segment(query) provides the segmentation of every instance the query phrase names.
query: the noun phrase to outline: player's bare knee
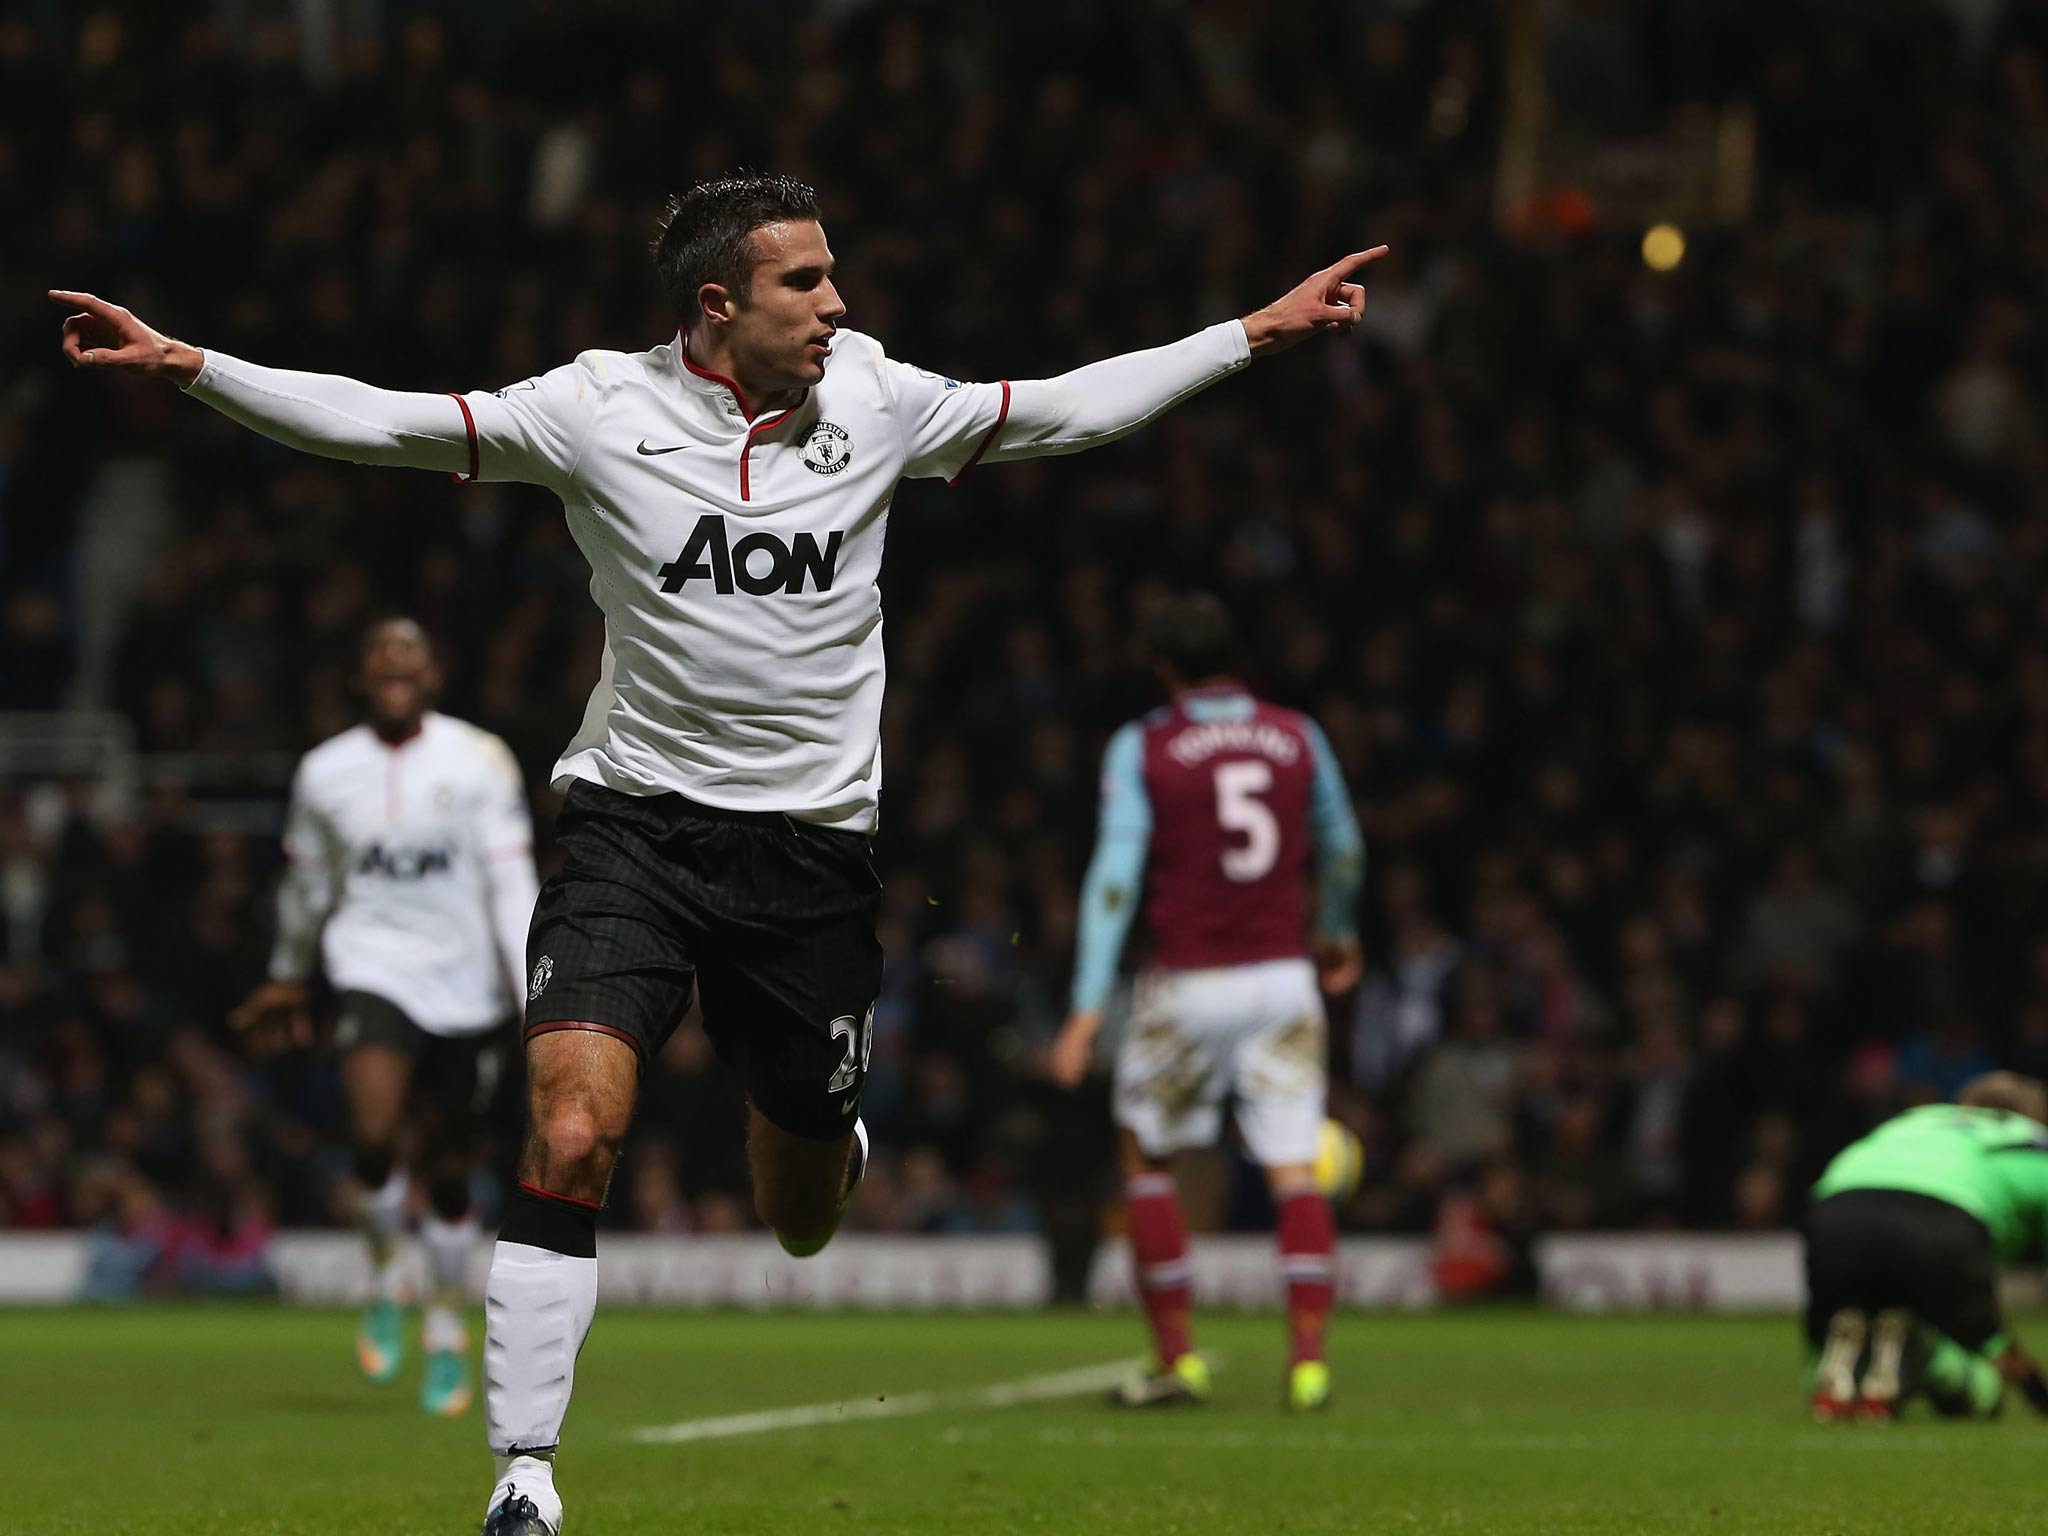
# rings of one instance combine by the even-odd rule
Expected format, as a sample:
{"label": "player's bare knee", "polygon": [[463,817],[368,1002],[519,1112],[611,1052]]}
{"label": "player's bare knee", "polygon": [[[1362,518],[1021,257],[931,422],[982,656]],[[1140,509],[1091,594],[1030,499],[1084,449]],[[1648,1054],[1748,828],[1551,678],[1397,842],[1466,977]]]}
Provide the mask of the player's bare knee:
{"label": "player's bare knee", "polygon": [[359,1183],[366,1189],[379,1189],[389,1181],[396,1165],[396,1145],[392,1138],[358,1136],[352,1148],[352,1170]]}
{"label": "player's bare knee", "polygon": [[450,1222],[459,1221],[469,1214],[471,1203],[470,1185],[466,1176],[452,1170],[437,1172],[428,1185],[429,1206],[440,1219]]}
{"label": "player's bare knee", "polygon": [[821,1251],[829,1244],[837,1229],[838,1219],[836,1211],[821,1223],[794,1223],[774,1228],[779,1243],[792,1257],[807,1258]]}
{"label": "player's bare knee", "polygon": [[839,1203],[836,1191],[796,1189],[784,1186],[764,1187],[757,1185],[755,1192],[756,1209],[762,1220],[771,1228],[786,1251],[797,1257],[807,1257],[822,1249],[835,1233],[839,1219]]}
{"label": "player's bare knee", "polygon": [[1127,1128],[1120,1127],[1117,1134],[1119,1169],[1125,1181],[1153,1173],[1169,1172],[1171,1168],[1170,1160],[1162,1157],[1154,1157],[1146,1153],[1135,1135]]}
{"label": "player's bare knee", "polygon": [[1320,1193],[1320,1188],[1316,1179],[1315,1167],[1312,1163],[1268,1165],[1264,1170],[1271,1195],[1276,1202],[1298,1195]]}
{"label": "player's bare knee", "polygon": [[548,1104],[535,1117],[527,1163],[536,1176],[533,1181],[553,1192],[591,1199],[585,1192],[594,1185],[601,1191],[608,1179],[624,1138],[624,1126],[581,1101],[571,1100]]}

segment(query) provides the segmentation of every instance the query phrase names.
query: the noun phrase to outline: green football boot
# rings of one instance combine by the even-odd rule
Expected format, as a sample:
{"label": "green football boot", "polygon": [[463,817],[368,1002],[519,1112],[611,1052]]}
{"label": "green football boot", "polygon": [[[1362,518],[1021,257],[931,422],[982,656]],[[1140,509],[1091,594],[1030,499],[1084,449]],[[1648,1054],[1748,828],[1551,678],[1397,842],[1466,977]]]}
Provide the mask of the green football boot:
{"label": "green football boot", "polygon": [[397,1303],[387,1298],[378,1298],[366,1309],[355,1340],[358,1363],[364,1375],[371,1381],[382,1384],[394,1380],[403,1364],[404,1348],[401,1310]]}
{"label": "green football boot", "polygon": [[438,1350],[427,1353],[425,1375],[421,1396],[422,1407],[429,1413],[440,1417],[455,1418],[467,1413],[473,1396],[465,1351]]}

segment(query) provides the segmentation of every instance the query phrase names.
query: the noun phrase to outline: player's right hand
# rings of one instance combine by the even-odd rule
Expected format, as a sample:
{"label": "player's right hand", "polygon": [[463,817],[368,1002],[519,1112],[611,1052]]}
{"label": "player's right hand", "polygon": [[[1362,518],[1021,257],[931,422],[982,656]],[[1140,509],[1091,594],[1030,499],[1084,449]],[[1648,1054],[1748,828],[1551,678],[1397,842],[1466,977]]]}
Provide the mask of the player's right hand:
{"label": "player's right hand", "polygon": [[1048,1056],[1048,1072],[1056,1085],[1067,1090],[1075,1089],[1086,1077],[1091,1063],[1093,1044],[1101,1022],[1099,1012],[1084,1010],[1071,1015],[1054,1041]]}
{"label": "player's right hand", "polygon": [[2040,1365],[2017,1344],[2013,1343],[1994,1361],[2008,1385],[2016,1389],[2037,1413],[2048,1415],[2048,1380],[2044,1380]]}
{"label": "player's right hand", "polygon": [[62,336],[63,353],[74,367],[120,371],[168,379],[183,389],[196,378],[204,361],[203,352],[154,331],[128,310],[82,291],[48,290],[51,300],[74,310],[64,321]]}
{"label": "player's right hand", "polygon": [[266,1056],[312,1045],[313,1033],[308,991],[302,983],[270,981],[259,986],[242,1005],[228,1014],[230,1027],[249,1041],[251,1049]]}
{"label": "player's right hand", "polygon": [[1363,974],[1362,950],[1357,938],[1317,938],[1313,947],[1313,957],[1322,991],[1330,996],[1340,996],[1349,992],[1359,984]]}

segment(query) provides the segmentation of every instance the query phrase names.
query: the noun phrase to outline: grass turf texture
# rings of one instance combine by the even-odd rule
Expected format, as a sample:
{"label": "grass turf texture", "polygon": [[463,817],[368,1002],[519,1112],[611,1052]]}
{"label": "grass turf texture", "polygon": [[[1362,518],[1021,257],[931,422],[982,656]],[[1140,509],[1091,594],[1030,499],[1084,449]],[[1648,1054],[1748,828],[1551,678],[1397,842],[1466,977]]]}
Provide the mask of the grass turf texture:
{"label": "grass turf texture", "polygon": [[[632,1428],[769,1408],[1001,1383],[1132,1354],[1139,1334],[1130,1316],[691,1315],[616,1311],[601,1316],[581,1360],[560,1475],[571,1536],[662,1532],[701,1536],[839,1533],[1360,1533],[1917,1533],[2040,1532],[2048,1499],[2048,1426],[2021,1410],[1990,1426],[1938,1423],[1921,1411],[1895,1427],[1806,1423],[1790,1322],[1699,1318],[1588,1319],[1525,1313],[1339,1317],[1332,1332],[1337,1402],[1305,1420],[1280,1412],[1282,1333],[1276,1318],[1199,1318],[1202,1345],[1224,1356],[1214,1403],[1201,1409],[1117,1415],[1092,1397],[1003,1408],[969,1408],[675,1445],[635,1444]],[[417,1352],[396,1385],[374,1388],[355,1375],[351,1316],[263,1308],[0,1313],[0,1443],[8,1448],[4,1530],[36,1536],[358,1536],[475,1531],[490,1478],[479,1415],[442,1423],[417,1410]]]}

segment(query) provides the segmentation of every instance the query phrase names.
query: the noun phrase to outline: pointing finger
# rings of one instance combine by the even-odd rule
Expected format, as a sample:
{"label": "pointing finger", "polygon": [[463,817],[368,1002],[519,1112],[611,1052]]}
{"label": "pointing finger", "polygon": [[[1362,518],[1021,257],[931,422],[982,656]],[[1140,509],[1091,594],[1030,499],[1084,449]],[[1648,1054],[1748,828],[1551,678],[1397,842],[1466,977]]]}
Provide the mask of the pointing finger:
{"label": "pointing finger", "polygon": [[48,297],[54,302],[75,307],[90,315],[100,318],[112,318],[119,313],[118,308],[91,294],[84,292],[48,289]]}
{"label": "pointing finger", "polygon": [[1380,245],[1364,251],[1354,253],[1343,258],[1327,270],[1332,278],[1341,281],[1360,269],[1377,261],[1390,254],[1390,246]]}

